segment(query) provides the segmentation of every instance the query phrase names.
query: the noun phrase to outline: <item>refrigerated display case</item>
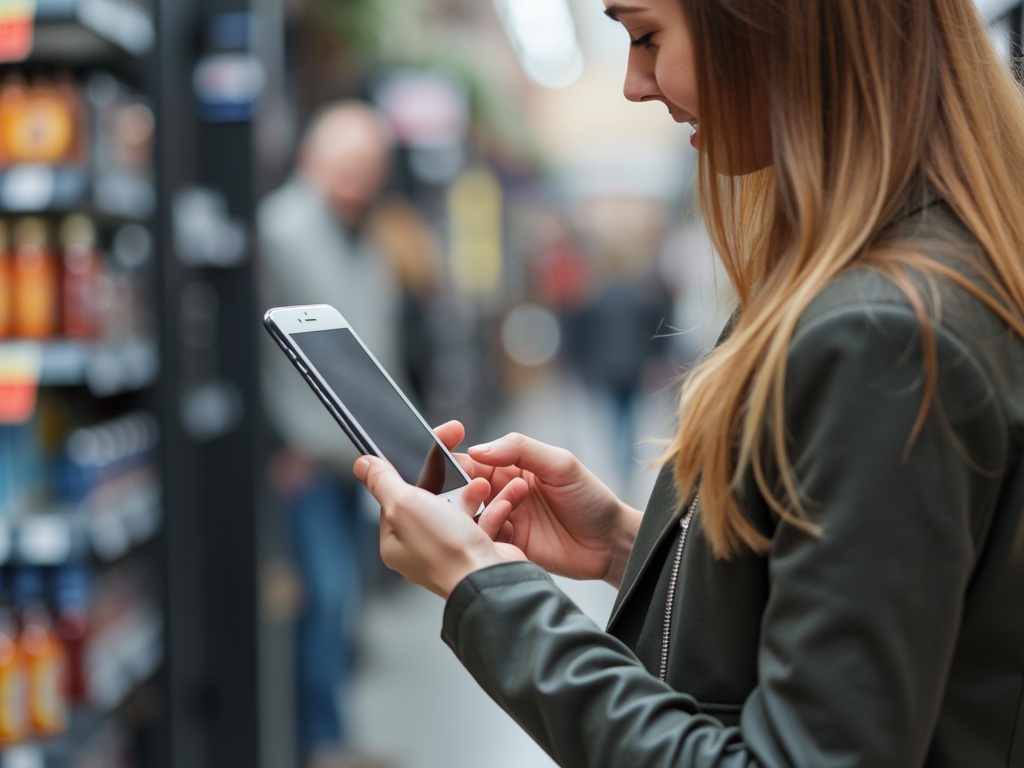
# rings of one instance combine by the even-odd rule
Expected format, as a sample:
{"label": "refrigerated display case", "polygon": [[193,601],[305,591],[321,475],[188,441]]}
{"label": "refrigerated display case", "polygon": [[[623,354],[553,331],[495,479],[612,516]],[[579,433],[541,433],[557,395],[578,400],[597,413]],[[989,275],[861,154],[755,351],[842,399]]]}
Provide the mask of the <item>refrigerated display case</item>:
{"label": "refrigerated display case", "polygon": [[[14,0],[0,4],[0,768],[250,766],[270,764],[261,757],[258,591],[261,435],[256,395],[255,348],[259,317],[253,302],[250,232],[254,199],[253,109],[262,84],[255,82],[249,111],[209,111],[208,95],[218,93],[218,71],[241,64],[260,74],[247,34],[253,17],[247,1]],[[285,704],[262,710],[264,719],[286,720]]]}
{"label": "refrigerated display case", "polygon": [[145,703],[159,699],[158,677],[165,660],[165,615],[157,552],[165,513],[158,461],[160,426],[154,410],[153,386],[160,369],[154,302],[157,290],[152,224],[157,196],[154,163],[155,112],[145,71],[156,50],[153,9],[119,0],[40,0],[7,4],[0,28],[0,271],[0,653],[0,766],[137,765],[159,727],[156,711]]}

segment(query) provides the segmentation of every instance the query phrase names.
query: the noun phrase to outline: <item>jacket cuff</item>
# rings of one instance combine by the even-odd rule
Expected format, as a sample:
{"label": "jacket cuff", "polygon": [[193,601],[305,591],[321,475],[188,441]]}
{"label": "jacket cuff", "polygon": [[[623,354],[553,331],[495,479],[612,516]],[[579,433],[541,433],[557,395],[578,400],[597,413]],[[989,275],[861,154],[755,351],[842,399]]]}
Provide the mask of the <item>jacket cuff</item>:
{"label": "jacket cuff", "polygon": [[537,565],[527,562],[512,562],[489,566],[476,571],[465,577],[450,594],[444,609],[441,637],[449,647],[457,652],[462,619],[478,600],[482,598],[487,590],[494,588],[505,588],[524,583],[541,582],[554,583],[550,576]]}

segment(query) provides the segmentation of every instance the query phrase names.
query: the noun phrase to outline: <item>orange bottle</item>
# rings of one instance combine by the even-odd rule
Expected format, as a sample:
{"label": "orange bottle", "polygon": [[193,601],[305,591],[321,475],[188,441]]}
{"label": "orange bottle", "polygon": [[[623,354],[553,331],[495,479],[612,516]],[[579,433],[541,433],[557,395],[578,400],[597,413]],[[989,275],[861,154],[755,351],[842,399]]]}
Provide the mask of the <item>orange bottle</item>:
{"label": "orange bottle", "polygon": [[60,160],[65,164],[83,164],[86,159],[86,151],[88,143],[86,109],[84,99],[70,72],[61,72],[54,76],[53,91],[57,98],[62,102],[67,113],[71,135]]}
{"label": "orange bottle", "polygon": [[13,295],[8,230],[6,223],[0,220],[0,340],[11,335]]}
{"label": "orange bottle", "polygon": [[62,94],[49,77],[37,76],[28,86],[23,79],[9,79],[3,98],[0,102],[0,130],[10,163],[42,163],[54,165],[63,163],[73,155],[77,136],[74,108]]}
{"label": "orange bottle", "polygon": [[26,700],[26,669],[18,640],[18,631],[16,619],[10,605],[5,601],[0,607],[0,746],[17,743],[29,737]]}
{"label": "orange bottle", "polygon": [[26,217],[17,222],[14,232],[14,249],[12,262],[13,314],[12,330],[15,336],[38,339],[49,338],[56,334],[58,327],[58,280],[56,259],[49,246],[47,229],[43,220],[35,217]]}
{"label": "orange bottle", "polygon": [[18,156],[19,128],[24,116],[28,87],[24,76],[19,73],[11,73],[5,76],[0,86],[0,167],[6,168],[21,161]]}
{"label": "orange bottle", "polygon": [[32,736],[44,738],[59,735],[66,730],[68,722],[68,702],[66,692],[67,664],[65,650],[55,630],[52,615],[44,600],[42,574],[35,568],[24,568],[18,571],[15,584],[21,611],[21,628],[19,645],[24,658],[27,677],[27,703],[28,723]]}

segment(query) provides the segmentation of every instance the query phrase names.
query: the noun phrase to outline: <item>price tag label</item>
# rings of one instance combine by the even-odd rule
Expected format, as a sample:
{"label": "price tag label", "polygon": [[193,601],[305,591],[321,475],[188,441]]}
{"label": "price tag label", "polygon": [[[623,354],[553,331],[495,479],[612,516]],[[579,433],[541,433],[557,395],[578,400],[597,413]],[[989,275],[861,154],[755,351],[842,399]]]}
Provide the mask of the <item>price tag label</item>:
{"label": "price tag label", "polygon": [[22,520],[19,532],[19,554],[24,561],[36,565],[57,565],[67,561],[71,553],[72,545],[71,526],[68,517],[49,514],[28,515]]}
{"label": "price tag label", "polygon": [[38,744],[21,744],[5,747],[0,756],[0,768],[45,768],[44,752]]}
{"label": "price tag label", "polygon": [[36,0],[0,0],[0,61],[6,62],[21,61],[27,58],[32,51],[34,34],[34,23]]}
{"label": "price tag label", "polygon": [[0,343],[0,424],[19,424],[28,421],[35,409],[42,362],[42,351],[39,345],[27,342]]}
{"label": "price tag label", "polygon": [[13,166],[4,176],[2,188],[0,188],[0,203],[6,209],[12,211],[40,211],[50,207],[54,203],[56,180],[54,169],[48,165],[30,164]]}

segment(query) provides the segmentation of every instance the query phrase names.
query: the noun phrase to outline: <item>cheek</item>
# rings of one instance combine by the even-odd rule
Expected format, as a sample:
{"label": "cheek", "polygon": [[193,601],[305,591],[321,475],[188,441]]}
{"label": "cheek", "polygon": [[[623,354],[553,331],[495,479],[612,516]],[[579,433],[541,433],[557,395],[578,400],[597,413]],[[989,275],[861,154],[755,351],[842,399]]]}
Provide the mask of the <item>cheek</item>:
{"label": "cheek", "polygon": [[661,90],[665,97],[674,104],[684,109],[695,117],[699,117],[698,106],[698,91],[696,83],[696,74],[691,62],[684,57],[678,56],[664,58],[658,61],[657,77]]}

